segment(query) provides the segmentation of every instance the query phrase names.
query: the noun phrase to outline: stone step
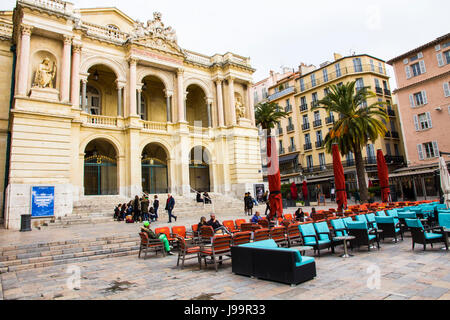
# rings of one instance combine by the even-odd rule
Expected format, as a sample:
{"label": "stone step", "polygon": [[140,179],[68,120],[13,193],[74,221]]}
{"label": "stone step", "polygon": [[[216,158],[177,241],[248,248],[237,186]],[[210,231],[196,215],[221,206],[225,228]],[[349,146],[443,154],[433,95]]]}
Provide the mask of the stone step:
{"label": "stone step", "polygon": [[93,255],[56,260],[23,264],[6,267],[0,267],[0,273],[12,272],[26,270],[48,267],[58,265],[77,263],[88,261],[105,259],[126,256],[137,255],[139,251],[138,246],[125,250],[120,250],[123,248],[119,248],[119,250],[114,249],[111,253],[97,254],[93,254]]}

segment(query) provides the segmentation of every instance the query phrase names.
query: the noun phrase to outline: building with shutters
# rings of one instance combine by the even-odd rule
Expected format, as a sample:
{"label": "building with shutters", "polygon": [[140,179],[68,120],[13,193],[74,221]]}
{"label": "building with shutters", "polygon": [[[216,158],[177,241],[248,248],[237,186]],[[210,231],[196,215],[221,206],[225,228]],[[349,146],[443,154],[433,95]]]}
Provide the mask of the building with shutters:
{"label": "building with shutters", "polygon": [[71,216],[75,204],[94,199],[116,203],[143,193],[163,195],[169,193],[189,198],[195,191],[240,197],[262,181],[259,139],[254,117],[253,100],[251,93],[253,69],[248,58],[230,52],[208,56],[179,47],[175,30],[165,24],[160,13],[155,12],[145,24],[128,16],[117,8],[97,8],[77,9],[71,3],[58,0],[18,0],[13,11],[0,12],[0,181],[5,197],[3,201],[6,228],[19,229],[21,215],[31,213],[32,191],[37,185],[54,188],[53,198],[55,218]]}
{"label": "building with shutters", "polygon": [[[404,184],[408,184],[407,191],[409,198],[418,197],[437,196],[434,178],[434,171],[438,165],[438,159],[440,152],[450,152],[450,139],[445,135],[450,127],[450,33],[429,42],[392,59],[387,63],[393,66],[398,87],[394,92],[398,101],[399,114],[401,119],[408,168],[396,173],[393,178],[403,178]],[[446,160],[450,162],[450,157],[446,155]]]}
{"label": "building with shutters", "polygon": [[[367,54],[344,56],[334,53],[334,60],[325,62],[318,67],[302,63],[297,72],[287,75],[269,87],[268,101],[275,102],[289,114],[286,118],[281,120],[277,127],[279,159],[282,183],[292,183],[301,184],[305,179],[308,183],[311,199],[316,197],[317,185],[328,199],[334,180],[332,155],[327,153],[324,147],[324,139],[340,115],[334,114],[326,114],[324,110],[311,111],[312,106],[327,95],[327,87],[331,85],[356,81],[356,88],[367,87],[377,95],[366,103],[371,104],[378,101],[386,103],[385,109],[389,116],[386,126],[388,131],[385,137],[380,137],[377,141],[369,143],[363,150],[363,155],[366,167],[367,177],[376,186],[378,181],[376,155],[378,149],[383,150],[391,172],[405,166],[403,146],[398,112],[392,98],[389,82],[389,78],[384,61]],[[346,187],[348,192],[358,189],[355,164],[353,153],[342,158],[346,180]]]}

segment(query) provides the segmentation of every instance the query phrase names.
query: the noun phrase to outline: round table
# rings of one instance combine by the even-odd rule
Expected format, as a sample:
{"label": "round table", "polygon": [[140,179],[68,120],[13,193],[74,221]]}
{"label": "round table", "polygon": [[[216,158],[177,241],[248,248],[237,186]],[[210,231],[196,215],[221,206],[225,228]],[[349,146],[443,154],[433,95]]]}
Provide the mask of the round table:
{"label": "round table", "polygon": [[356,239],[355,238],[354,236],[343,236],[339,237],[335,237],[333,240],[339,241],[343,241],[344,247],[344,254],[340,256],[343,258],[348,258],[354,256],[349,254],[348,255],[347,242],[347,241],[352,240]]}
{"label": "round table", "polygon": [[308,246],[302,246],[294,248],[297,249],[299,252],[300,250],[301,255],[304,256],[306,251],[312,250],[315,248]]}

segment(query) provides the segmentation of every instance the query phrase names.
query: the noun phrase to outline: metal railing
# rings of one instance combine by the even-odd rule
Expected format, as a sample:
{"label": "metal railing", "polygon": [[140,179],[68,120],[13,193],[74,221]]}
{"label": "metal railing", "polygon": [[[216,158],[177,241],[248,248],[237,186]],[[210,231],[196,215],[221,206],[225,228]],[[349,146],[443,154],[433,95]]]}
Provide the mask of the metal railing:
{"label": "metal railing", "polygon": [[312,150],[312,143],[308,143],[304,144],[304,150],[307,151]]}
{"label": "metal railing", "polygon": [[315,145],[317,149],[323,148],[325,145],[324,141],[322,140],[320,141],[316,141]]}
{"label": "metal railing", "polygon": [[294,130],[294,125],[288,125],[286,128],[286,130],[288,133],[294,131],[295,129]]}
{"label": "metal railing", "polygon": [[[335,69],[333,72],[328,72],[328,75],[326,79],[323,78],[323,76],[319,76],[319,73],[315,74],[317,75],[314,87],[311,82],[312,81],[304,82],[303,88],[301,85],[300,90],[301,92],[309,90],[317,86],[321,85],[325,83],[330,82],[347,75],[354,74],[369,72],[372,72],[384,75],[386,75],[386,71],[384,67],[381,73],[378,67],[374,67],[369,64],[365,64],[360,66],[356,71],[354,66],[347,66],[339,68],[337,73]],[[305,80],[311,75],[309,74],[303,79]]]}
{"label": "metal railing", "polygon": [[322,120],[321,119],[313,121],[313,126],[314,128],[322,126]]}
{"label": "metal railing", "polygon": [[308,111],[308,105],[307,103],[305,104],[300,105],[300,112],[304,112]]}
{"label": "metal railing", "polygon": [[296,146],[290,146],[288,149],[290,153],[295,152],[296,152]]}
{"label": "metal railing", "polygon": [[334,116],[329,116],[328,118],[327,116],[325,120],[327,125],[333,124],[335,123],[335,119]]}
{"label": "metal railing", "polygon": [[305,131],[310,129],[310,124],[308,123],[304,123],[302,126],[302,130]]}
{"label": "metal railing", "polygon": [[383,89],[380,87],[375,87],[375,91],[377,94],[381,94],[382,96],[383,92]]}
{"label": "metal railing", "polygon": [[268,97],[268,100],[269,102],[280,98],[286,95],[290,94],[295,93],[295,87],[289,87],[283,90],[273,94]]}

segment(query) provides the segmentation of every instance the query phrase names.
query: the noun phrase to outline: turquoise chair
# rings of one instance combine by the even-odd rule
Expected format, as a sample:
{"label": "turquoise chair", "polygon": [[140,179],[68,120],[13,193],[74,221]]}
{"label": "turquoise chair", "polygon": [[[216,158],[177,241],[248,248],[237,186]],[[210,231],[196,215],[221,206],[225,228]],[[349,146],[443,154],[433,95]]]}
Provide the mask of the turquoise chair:
{"label": "turquoise chair", "polygon": [[376,214],[376,216],[381,217],[386,217],[387,215],[385,211],[378,211]]}
{"label": "turquoise chair", "polygon": [[401,228],[403,233],[407,231],[409,231],[409,229],[406,224],[405,220],[408,219],[417,219],[417,215],[415,212],[411,211],[406,211],[402,212],[398,212],[398,218],[400,222]]}
{"label": "turquoise chair", "polygon": [[449,229],[450,229],[450,210],[448,213],[444,213],[444,212],[438,214],[438,218],[439,226]]}
{"label": "turquoise chair", "polygon": [[398,209],[391,209],[393,210],[388,210],[386,211],[387,215],[387,216],[394,217],[398,218],[398,211],[399,213]]}
{"label": "turquoise chair", "polygon": [[397,244],[398,240],[397,236],[400,235],[402,240],[403,240],[403,234],[401,229],[399,220],[393,217],[375,217],[378,227],[383,231],[382,236],[384,241],[385,238],[394,238]]}
{"label": "turquoise chair", "polygon": [[380,249],[379,240],[375,229],[369,229],[367,222],[348,222],[348,232],[350,236],[354,236],[356,238],[351,241],[352,249],[354,245],[355,246],[367,245],[370,252],[370,246],[375,242],[377,242],[378,251]]}
{"label": "turquoise chair", "polygon": [[[425,252],[426,250],[426,245],[431,244],[432,249],[434,243],[439,243],[443,242],[448,252],[448,246],[446,238],[443,227],[429,227],[425,228],[420,220],[421,219],[406,219],[405,221],[412,234],[412,247],[413,251],[416,243],[422,244]],[[438,232],[432,232],[436,230]]]}
{"label": "turquoise chair", "polygon": [[349,222],[353,222],[353,221],[352,217],[345,217],[347,218],[343,218],[342,221],[343,221],[346,228],[348,228],[348,227],[347,223]]}
{"label": "turquoise chair", "polygon": [[332,228],[334,233],[337,237],[346,236],[348,235],[347,228],[345,224],[344,219],[336,219],[334,220],[330,220]]}
{"label": "turquoise chair", "polygon": [[314,225],[316,232],[319,236],[320,240],[332,240],[330,241],[334,242],[333,247],[333,254],[334,252],[334,247],[339,244],[342,244],[342,241],[335,241],[333,238],[333,236],[331,230],[330,230],[328,225],[327,222],[316,222],[318,223],[314,223]]}
{"label": "turquoise chair", "polygon": [[369,213],[365,215],[368,223],[370,227],[378,229],[378,227],[376,223],[376,215],[372,213]]}
{"label": "turquoise chair", "polygon": [[320,250],[323,249],[328,248],[326,249],[332,248],[332,249],[334,253],[333,241],[325,239],[320,238],[317,234],[314,225],[314,224],[309,223],[311,224],[307,224],[299,225],[299,229],[302,236],[303,242],[305,246],[309,246],[313,247],[314,251],[314,253],[317,251],[320,258]]}

